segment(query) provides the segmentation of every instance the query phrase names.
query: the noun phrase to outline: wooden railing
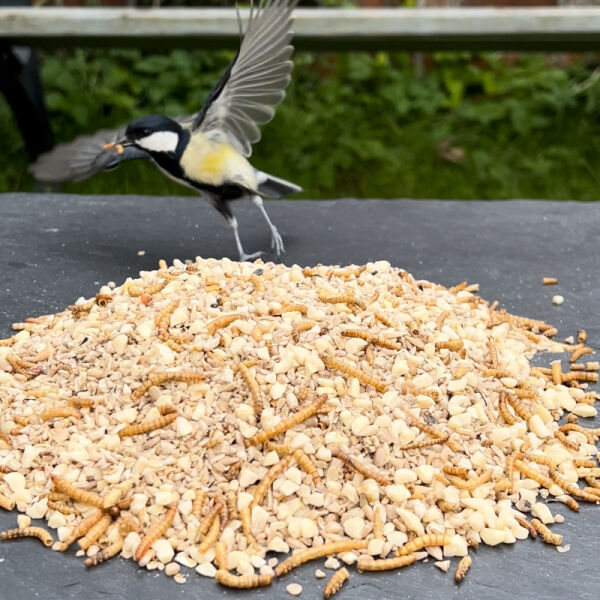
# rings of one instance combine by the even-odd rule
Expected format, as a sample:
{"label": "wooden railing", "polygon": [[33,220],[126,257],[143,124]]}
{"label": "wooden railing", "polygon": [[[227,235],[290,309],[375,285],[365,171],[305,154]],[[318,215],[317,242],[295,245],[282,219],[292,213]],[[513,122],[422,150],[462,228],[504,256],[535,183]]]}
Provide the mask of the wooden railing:
{"label": "wooden railing", "polygon": [[[296,9],[295,14],[295,44],[298,49],[337,51],[371,49],[400,50],[496,50],[567,51],[600,49],[600,7],[562,7],[552,8],[343,9]],[[0,42],[45,47],[90,46],[130,46],[161,49],[168,47],[234,47],[239,40],[235,10],[206,8],[188,9],[51,8],[2,8],[0,12]]]}

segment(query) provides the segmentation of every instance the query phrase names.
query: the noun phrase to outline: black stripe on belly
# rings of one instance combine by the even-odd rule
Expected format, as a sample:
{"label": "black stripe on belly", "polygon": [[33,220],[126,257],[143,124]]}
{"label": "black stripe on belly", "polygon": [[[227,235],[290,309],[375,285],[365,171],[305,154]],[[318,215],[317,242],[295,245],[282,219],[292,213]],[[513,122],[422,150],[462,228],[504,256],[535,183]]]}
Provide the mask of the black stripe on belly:
{"label": "black stripe on belly", "polygon": [[222,201],[232,201],[245,197],[256,193],[238,184],[232,183],[226,183],[218,185],[205,184],[191,179],[185,175],[178,159],[167,153],[152,153],[152,158],[159,168],[166,174],[179,183],[193,188],[210,196]]}

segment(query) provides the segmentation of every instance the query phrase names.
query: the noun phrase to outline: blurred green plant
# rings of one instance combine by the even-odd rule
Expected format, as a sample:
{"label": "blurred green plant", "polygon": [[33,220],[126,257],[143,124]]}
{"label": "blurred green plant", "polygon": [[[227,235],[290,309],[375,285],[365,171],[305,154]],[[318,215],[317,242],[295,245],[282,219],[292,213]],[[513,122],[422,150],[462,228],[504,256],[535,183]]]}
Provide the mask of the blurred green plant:
{"label": "blurred green plant", "polygon": [[[425,71],[418,77],[411,55],[380,52],[348,54],[297,53],[293,84],[274,121],[263,129],[263,140],[256,146],[252,160],[255,166],[303,185],[306,197],[510,198],[515,197],[594,200],[600,197],[598,160],[600,147],[597,120],[600,109],[599,73],[581,61],[559,68],[546,57],[533,55],[505,56],[498,54],[442,53],[425,56]],[[162,54],[150,54],[136,50],[85,50],[48,52],[42,56],[42,71],[53,128],[63,142],[81,133],[121,124],[141,114],[155,112],[178,115],[197,111],[233,53],[177,50]],[[134,162],[80,184],[67,185],[66,190],[84,193],[134,193],[179,194],[192,193],[166,179],[150,165]],[[0,119],[5,141],[0,150],[5,167],[0,174],[0,190],[31,190],[23,145],[6,104],[1,103]]]}

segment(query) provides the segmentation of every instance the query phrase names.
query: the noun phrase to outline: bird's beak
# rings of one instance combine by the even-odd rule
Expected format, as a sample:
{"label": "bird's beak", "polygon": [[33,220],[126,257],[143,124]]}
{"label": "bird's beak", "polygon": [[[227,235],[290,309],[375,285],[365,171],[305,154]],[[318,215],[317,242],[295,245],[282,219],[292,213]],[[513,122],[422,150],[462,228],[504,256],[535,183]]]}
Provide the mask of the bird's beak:
{"label": "bird's beak", "polygon": [[110,149],[115,148],[118,154],[122,154],[124,151],[124,147],[131,145],[131,142],[127,138],[123,138],[123,139],[116,142],[111,142],[104,145],[102,149],[105,151]]}

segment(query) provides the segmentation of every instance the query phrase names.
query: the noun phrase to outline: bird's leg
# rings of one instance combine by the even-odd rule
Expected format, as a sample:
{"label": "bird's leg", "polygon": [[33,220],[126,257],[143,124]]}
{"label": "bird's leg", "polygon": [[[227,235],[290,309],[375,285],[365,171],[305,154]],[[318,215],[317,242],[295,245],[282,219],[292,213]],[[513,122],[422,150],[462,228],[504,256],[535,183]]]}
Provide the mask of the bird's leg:
{"label": "bird's leg", "polygon": [[230,215],[225,217],[228,223],[232,229],[234,234],[235,241],[239,256],[239,261],[252,261],[260,256],[264,253],[260,251],[251,254],[247,254],[244,250],[239,236],[237,219],[232,215]]}
{"label": "bird's leg", "polygon": [[264,207],[262,198],[255,194],[252,198],[253,203],[258,207],[261,212],[271,231],[271,249],[275,251],[276,255],[279,256],[283,252],[285,252],[284,244],[281,236],[277,228],[271,221]]}

